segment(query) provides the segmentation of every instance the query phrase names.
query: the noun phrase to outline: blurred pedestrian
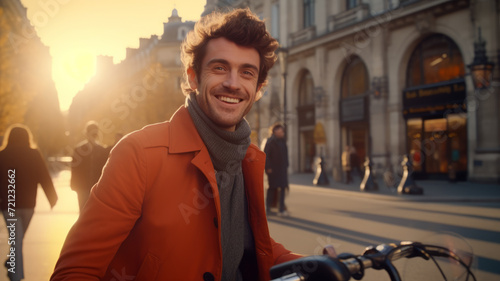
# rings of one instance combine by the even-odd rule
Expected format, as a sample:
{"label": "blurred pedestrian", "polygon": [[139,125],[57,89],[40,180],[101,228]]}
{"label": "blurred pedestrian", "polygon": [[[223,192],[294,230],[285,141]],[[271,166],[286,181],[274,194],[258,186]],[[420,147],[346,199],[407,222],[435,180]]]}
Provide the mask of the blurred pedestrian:
{"label": "blurred pedestrian", "polygon": [[104,165],[108,156],[108,151],[99,142],[99,127],[94,121],[90,121],[86,124],[85,133],[87,139],[78,144],[74,150],[71,168],[71,178],[70,183],[71,189],[77,193],[80,211],[81,211],[89,197],[90,191],[93,186],[99,180]]}
{"label": "blurred pedestrian", "polygon": [[58,199],[55,189],[46,164],[41,154],[32,141],[31,133],[28,127],[20,124],[16,124],[8,128],[3,144],[0,148],[0,204],[7,227],[9,250],[5,263],[10,281],[24,280],[23,246],[23,240],[28,227],[33,215],[36,202],[38,184],[40,184],[52,208],[54,207]]}
{"label": "blurred pedestrian", "polygon": [[351,173],[351,168],[352,170],[351,163],[351,150],[349,145],[346,145],[341,157],[342,164],[342,168],[344,173],[345,183],[348,184],[353,181]]}
{"label": "blurred pedestrian", "polygon": [[276,196],[278,196],[279,206],[279,211],[278,215],[283,216],[289,216],[285,203],[285,196],[286,192],[289,188],[288,179],[288,168],[289,164],[288,159],[288,151],[285,138],[285,127],[281,124],[275,124],[272,128],[272,134],[268,140],[264,149],[266,156],[266,165],[265,169],[268,179],[269,186],[268,188],[266,202],[267,213],[270,214],[271,205],[275,200]]}

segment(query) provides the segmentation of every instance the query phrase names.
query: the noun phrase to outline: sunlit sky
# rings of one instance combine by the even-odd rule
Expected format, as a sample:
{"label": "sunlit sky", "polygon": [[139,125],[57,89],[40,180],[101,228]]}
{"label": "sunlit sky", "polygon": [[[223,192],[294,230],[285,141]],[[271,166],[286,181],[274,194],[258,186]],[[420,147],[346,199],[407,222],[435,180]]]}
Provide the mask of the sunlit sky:
{"label": "sunlit sky", "polygon": [[50,48],[50,52],[53,59],[53,78],[58,92],[61,110],[66,111],[69,107],[73,97],[95,73],[95,56],[100,55],[113,56],[115,64],[121,62],[125,57],[127,47],[137,48],[139,44],[139,38],[148,38],[152,35],[162,36],[163,30],[163,23],[167,21],[175,7],[183,21],[197,21],[203,11],[207,0],[20,0],[27,9],[28,17],[35,28],[43,43]]}

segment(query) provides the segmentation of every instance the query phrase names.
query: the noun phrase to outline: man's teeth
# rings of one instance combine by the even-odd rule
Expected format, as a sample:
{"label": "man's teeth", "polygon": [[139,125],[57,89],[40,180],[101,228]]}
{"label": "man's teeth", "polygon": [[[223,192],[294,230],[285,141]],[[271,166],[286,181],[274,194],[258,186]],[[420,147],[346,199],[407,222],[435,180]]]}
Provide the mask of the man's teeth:
{"label": "man's teeth", "polygon": [[230,103],[231,103],[235,104],[240,102],[240,100],[236,98],[234,98],[223,96],[219,96],[218,99],[225,102]]}

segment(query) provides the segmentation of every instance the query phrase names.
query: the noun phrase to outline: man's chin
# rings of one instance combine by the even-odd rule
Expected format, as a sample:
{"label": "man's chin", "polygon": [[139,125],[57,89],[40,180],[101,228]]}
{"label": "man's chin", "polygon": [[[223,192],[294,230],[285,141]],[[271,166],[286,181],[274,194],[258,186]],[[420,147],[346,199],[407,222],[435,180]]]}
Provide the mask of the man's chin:
{"label": "man's chin", "polygon": [[222,119],[216,120],[214,123],[220,128],[224,130],[234,131],[235,128],[237,124],[241,122],[242,118],[238,119],[234,119],[232,120]]}

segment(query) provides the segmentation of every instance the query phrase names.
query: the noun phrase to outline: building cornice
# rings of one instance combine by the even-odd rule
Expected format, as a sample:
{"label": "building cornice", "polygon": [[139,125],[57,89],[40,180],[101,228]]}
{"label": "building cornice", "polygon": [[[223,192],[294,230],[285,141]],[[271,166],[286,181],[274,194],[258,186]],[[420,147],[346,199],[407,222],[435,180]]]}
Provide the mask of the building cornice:
{"label": "building cornice", "polygon": [[355,23],[329,32],[307,41],[289,47],[289,51],[290,59],[308,50],[320,46],[324,46],[328,49],[336,48],[347,41],[354,41],[349,39],[356,39],[355,37],[367,36],[365,32],[377,27],[384,27],[390,30],[396,30],[411,25],[417,25],[417,29],[419,23],[423,23],[432,18],[460,10],[469,8],[470,4],[470,0],[442,0],[428,1],[422,1],[414,2],[410,5],[401,6],[389,11],[368,17],[361,21]]}

